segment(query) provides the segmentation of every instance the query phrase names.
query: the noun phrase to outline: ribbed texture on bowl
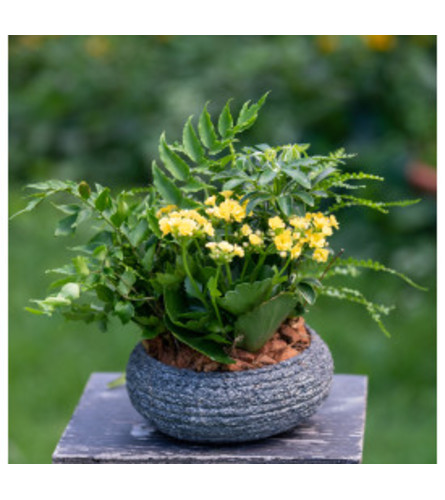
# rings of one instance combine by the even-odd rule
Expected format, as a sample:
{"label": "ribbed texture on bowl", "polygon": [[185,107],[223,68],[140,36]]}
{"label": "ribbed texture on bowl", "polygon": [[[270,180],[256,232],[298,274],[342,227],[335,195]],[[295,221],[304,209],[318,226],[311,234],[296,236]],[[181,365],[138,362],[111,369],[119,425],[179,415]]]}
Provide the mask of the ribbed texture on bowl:
{"label": "ribbed texture on bowl", "polygon": [[328,394],[333,376],[333,360],[328,347],[316,333],[308,327],[311,337],[311,345],[302,353],[288,360],[258,369],[236,372],[197,372],[168,366],[150,357],[141,344],[137,345],[131,354],[127,367],[127,390],[131,401],[136,410],[164,434],[188,441],[214,443],[244,442],[264,438],[289,430],[315,413]]}

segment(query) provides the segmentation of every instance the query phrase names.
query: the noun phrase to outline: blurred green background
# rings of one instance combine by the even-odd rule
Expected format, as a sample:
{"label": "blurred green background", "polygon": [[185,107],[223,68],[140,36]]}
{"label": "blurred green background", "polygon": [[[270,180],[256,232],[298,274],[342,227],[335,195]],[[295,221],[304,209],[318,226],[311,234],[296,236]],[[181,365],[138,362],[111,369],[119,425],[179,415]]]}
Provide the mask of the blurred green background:
{"label": "blurred green background", "polygon": [[[422,197],[422,203],[403,209],[395,209],[387,216],[356,209],[337,214],[343,228],[332,245],[346,248],[346,255],[374,258],[407,274],[430,289],[424,294],[393,278],[366,272],[359,279],[361,289],[375,301],[395,303],[397,308],[386,322],[393,336],[387,340],[359,307],[321,298],[308,316],[308,322],[320,332],[331,347],[338,373],[366,373],[370,380],[364,463],[434,463],[436,459],[436,211],[435,188],[436,146],[436,36],[38,36],[10,36],[9,51],[9,169],[11,214],[24,206],[23,187],[26,183],[54,178],[85,180],[118,187],[150,183],[149,164],[157,155],[157,140],[164,129],[171,141],[180,137],[182,126],[189,114],[197,115],[208,100],[210,111],[219,109],[229,97],[234,97],[232,108],[235,112],[246,99],[258,99],[267,89],[272,91],[255,127],[242,138],[247,143],[310,142],[312,152],[323,154],[343,146],[359,155],[349,165],[385,177],[388,183],[371,187],[367,193],[385,200]],[[131,349],[138,340],[138,330],[115,323],[106,335],[92,325],[66,323],[63,319],[34,317],[23,310],[29,299],[45,296],[50,278],[43,270],[61,265],[68,259],[65,246],[75,246],[82,234],[69,241],[53,238],[53,228],[58,216],[49,204],[11,221],[9,236],[9,397],[10,463],[50,463],[52,452],[92,371],[123,371]]]}

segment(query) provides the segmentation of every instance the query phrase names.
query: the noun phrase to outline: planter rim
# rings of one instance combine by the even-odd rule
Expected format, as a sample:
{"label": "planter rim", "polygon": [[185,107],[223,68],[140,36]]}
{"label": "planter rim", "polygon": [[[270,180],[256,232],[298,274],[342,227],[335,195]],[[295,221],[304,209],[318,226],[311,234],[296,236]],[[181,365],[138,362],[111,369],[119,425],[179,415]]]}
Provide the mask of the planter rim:
{"label": "planter rim", "polygon": [[144,352],[147,357],[149,362],[160,367],[164,370],[173,374],[182,374],[188,377],[205,378],[211,377],[214,378],[231,378],[235,379],[240,377],[253,376],[259,373],[263,374],[276,370],[280,367],[285,367],[297,362],[298,363],[304,362],[306,358],[310,356],[315,347],[314,346],[320,342],[323,342],[316,332],[306,323],[304,324],[311,337],[311,343],[304,351],[286,360],[263,367],[232,372],[226,371],[197,372],[188,368],[180,368],[166,364],[149,355],[146,351],[141,342],[138,345]]}

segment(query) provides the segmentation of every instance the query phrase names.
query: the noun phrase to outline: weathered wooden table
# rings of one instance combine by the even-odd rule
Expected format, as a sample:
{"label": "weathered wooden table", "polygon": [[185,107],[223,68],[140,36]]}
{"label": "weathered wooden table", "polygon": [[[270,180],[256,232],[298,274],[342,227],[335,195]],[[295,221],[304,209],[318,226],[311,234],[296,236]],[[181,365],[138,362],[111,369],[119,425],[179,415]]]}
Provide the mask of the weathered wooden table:
{"label": "weathered wooden table", "polygon": [[136,412],[131,405],[124,386],[108,390],[107,384],[118,377],[119,373],[92,373],[78,405],[53,455],[53,463],[141,463],[164,464],[205,464],[222,463],[245,464],[342,463],[361,463],[366,411],[367,377],[352,375],[335,375],[330,395],[319,411],[306,423],[288,432],[263,440],[241,445],[200,445],[181,442],[163,435],[157,431]]}

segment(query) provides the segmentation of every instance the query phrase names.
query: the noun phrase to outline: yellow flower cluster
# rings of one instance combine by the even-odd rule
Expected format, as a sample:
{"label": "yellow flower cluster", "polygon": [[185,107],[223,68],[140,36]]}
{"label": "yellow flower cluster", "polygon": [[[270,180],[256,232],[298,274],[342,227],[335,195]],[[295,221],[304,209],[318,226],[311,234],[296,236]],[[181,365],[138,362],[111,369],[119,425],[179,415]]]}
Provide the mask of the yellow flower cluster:
{"label": "yellow flower cluster", "polygon": [[208,242],[205,246],[210,249],[210,254],[211,258],[218,261],[227,262],[231,262],[235,256],[244,257],[244,251],[242,247],[236,244],[232,244],[224,240],[219,242]]}
{"label": "yellow flower cluster", "polygon": [[262,232],[258,230],[254,233],[250,226],[247,224],[243,224],[243,225],[240,230],[240,235],[248,238],[249,243],[245,242],[243,244],[246,248],[249,244],[255,247],[260,247],[264,245],[263,233]]}
{"label": "yellow flower cluster", "polygon": [[230,198],[233,193],[232,191],[224,191],[220,193],[226,199],[218,205],[216,203],[216,194],[206,199],[204,203],[210,207],[205,211],[210,215],[228,222],[234,222],[232,221],[241,222],[246,216],[246,206],[248,202],[247,200],[242,204],[235,200]]}
{"label": "yellow flower cluster", "polygon": [[[200,236],[205,234],[210,236],[214,236],[214,229],[211,223],[204,217],[195,210],[173,210],[177,207],[170,205],[159,210],[157,213],[158,218],[162,216],[159,221],[159,226],[164,236],[168,234],[172,234],[175,236]],[[161,216],[165,213],[168,215]]]}
{"label": "yellow flower cluster", "polygon": [[337,220],[334,215],[328,217],[319,212],[316,213],[307,213],[304,217],[296,216],[290,218],[289,223],[291,227],[287,227],[283,220],[277,216],[269,219],[269,225],[274,244],[282,257],[286,257],[289,252],[292,259],[297,259],[301,254],[306,244],[314,250],[312,256],[313,259],[318,262],[326,262],[329,255],[328,244],[325,237],[333,235],[333,228],[338,229],[339,227]]}

